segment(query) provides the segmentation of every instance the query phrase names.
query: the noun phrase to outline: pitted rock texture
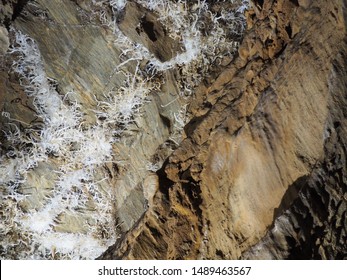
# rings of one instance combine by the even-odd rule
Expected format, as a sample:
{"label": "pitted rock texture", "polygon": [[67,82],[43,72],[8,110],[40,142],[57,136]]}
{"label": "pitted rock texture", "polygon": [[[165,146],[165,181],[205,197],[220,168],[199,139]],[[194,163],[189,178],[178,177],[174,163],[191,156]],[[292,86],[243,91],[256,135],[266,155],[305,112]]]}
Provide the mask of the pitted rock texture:
{"label": "pitted rock texture", "polygon": [[166,161],[162,169],[158,171],[159,185],[151,206],[134,227],[100,257],[104,259],[218,259],[262,258],[347,259],[346,234],[346,205],[347,201],[346,154],[346,12],[345,1],[303,1],[265,0],[253,2],[253,8],[247,12],[248,28],[239,50],[239,56],[214,79],[210,79],[196,90],[195,97],[189,108],[194,117],[185,128],[187,137]]}

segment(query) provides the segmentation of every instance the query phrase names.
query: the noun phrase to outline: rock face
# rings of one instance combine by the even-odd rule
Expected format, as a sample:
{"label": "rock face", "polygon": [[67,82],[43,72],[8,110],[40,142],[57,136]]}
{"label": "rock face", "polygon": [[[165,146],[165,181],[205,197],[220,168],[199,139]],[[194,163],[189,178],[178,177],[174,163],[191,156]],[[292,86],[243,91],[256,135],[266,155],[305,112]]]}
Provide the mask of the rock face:
{"label": "rock face", "polygon": [[130,2],[127,6],[122,16],[119,21],[119,27],[125,35],[133,41],[142,43],[151,52],[162,62],[168,61],[177,55],[184,46],[180,46],[179,42],[172,39],[167,33],[164,26],[163,26],[156,20],[159,16],[141,6],[135,2]]}
{"label": "rock face", "polygon": [[2,258],[32,258],[47,259],[96,258],[116,241],[118,236],[132,228],[154,202],[153,198],[160,185],[156,172],[185,136],[183,128],[190,116],[186,109],[195,86],[232,60],[244,25],[243,9],[236,12],[242,1],[231,3],[188,1],[184,3],[180,1],[115,1],[93,0],[33,1],[0,1],[0,92],[0,146],[0,193],[1,197],[0,254]]}
{"label": "rock face", "polygon": [[[20,154],[24,149],[28,149],[28,154],[36,154],[25,143],[31,139],[10,141],[8,135],[18,128],[19,135],[26,136],[54,122],[51,115],[45,120],[38,112],[38,108],[50,104],[37,104],[38,96],[27,94],[25,77],[21,77],[42,64],[43,72],[29,74],[33,79],[26,84],[35,84],[33,92],[43,86],[34,82],[44,76],[50,88],[47,92],[56,94],[56,102],[63,102],[59,108],[68,108],[73,104],[77,104],[79,113],[83,120],[79,125],[84,134],[89,131],[90,140],[99,139],[95,150],[102,145],[102,133],[110,134],[107,143],[112,144],[112,151],[108,151],[103,158],[104,165],[93,164],[92,178],[97,184],[101,204],[108,214],[97,214],[92,220],[90,215],[98,207],[90,200],[82,209],[52,214],[54,219],[46,224],[54,224],[53,233],[66,234],[75,238],[78,233],[93,235],[92,239],[105,241],[115,239],[118,231],[122,232],[128,230],[141,217],[147,206],[148,195],[152,192],[144,189],[147,185],[152,188],[153,183],[143,184],[147,177],[153,177],[153,173],[169,154],[173,145],[168,142],[170,137],[180,140],[182,133],[175,128],[176,122],[175,114],[180,114],[181,107],[188,101],[180,97],[180,91],[174,78],[175,72],[171,70],[166,71],[157,83],[139,75],[147,62],[142,58],[140,66],[136,60],[128,59],[126,51],[132,51],[131,41],[115,43],[117,39],[128,39],[120,32],[115,31],[111,19],[114,15],[110,6],[93,5],[93,1],[7,1],[1,4],[0,53],[1,67],[0,76],[1,142],[1,182],[2,197],[8,199],[1,204],[1,213],[6,216],[6,209],[10,207],[9,188],[15,189],[16,194],[26,195],[27,199],[21,200],[20,206],[14,206],[14,214],[4,220],[19,219],[18,224],[23,222],[17,213],[45,212],[60,179],[58,174],[72,175],[74,171],[83,170],[70,185],[83,183],[88,189],[91,182],[82,176],[86,166],[82,162],[76,163],[67,173],[61,169],[66,167],[66,155],[59,156],[62,145],[54,156],[45,151],[41,154],[45,159],[34,162],[31,168]],[[12,222],[2,226],[3,245],[1,244],[1,255],[7,258],[23,258],[28,256],[20,254],[31,248],[18,248],[13,244],[18,243],[17,231],[26,232],[11,226]],[[34,258],[45,258],[45,254],[57,256],[54,251],[59,251],[54,245],[48,244],[41,254]],[[9,171],[7,166],[13,166],[13,176],[24,176],[24,182],[14,187]],[[70,152],[77,151],[70,159],[77,158],[82,154],[78,146],[79,142],[68,144]],[[23,73],[14,73],[14,68],[19,65],[19,72],[25,67],[17,61],[19,56],[23,61],[32,59]],[[116,123],[117,115],[107,115],[113,108],[117,111],[123,110],[120,122]],[[19,47],[32,49],[28,56],[19,51]],[[71,138],[76,137],[79,133],[77,127],[71,131]],[[138,5],[138,14],[146,14],[145,8]],[[25,166],[19,171],[18,157],[24,162]],[[91,254],[81,258],[97,257],[101,252]],[[15,149],[17,154],[10,158],[7,153]],[[125,24],[132,19],[124,17],[121,24]],[[68,131],[68,127],[61,124],[60,129]],[[86,239],[83,246],[87,246],[91,240]],[[96,163],[94,154],[89,160]],[[22,39],[19,45],[16,35]],[[43,239],[41,231],[37,238]],[[142,35],[142,44],[147,39]],[[105,227],[112,228],[105,233]],[[26,236],[18,239],[32,239]],[[105,226],[104,221],[113,226]],[[36,132],[40,137],[44,133]],[[77,241],[76,247],[82,243]],[[112,122],[111,126],[104,123]]]}
{"label": "rock face", "polygon": [[[0,143],[1,147],[0,162],[0,257],[8,258],[189,259],[347,259],[347,163],[346,159],[347,117],[347,74],[346,5],[344,0],[324,1],[253,0],[246,13],[247,29],[242,36],[244,1],[182,1],[126,1],[76,0],[48,1],[5,0],[0,2]],[[235,48],[242,37],[238,52],[234,55]]]}
{"label": "rock face", "polygon": [[248,29],[239,49],[239,56],[210,83],[201,85],[196,91],[189,108],[194,117],[185,127],[187,137],[167,160],[159,172],[159,190],[154,197],[153,204],[138,223],[101,257],[108,259],[237,259],[241,258],[264,259],[302,258],[307,259],[347,259],[346,232],[347,228],[346,207],[347,184],[346,169],[346,46],[346,9],[344,1],[253,1],[253,8],[247,14]]}

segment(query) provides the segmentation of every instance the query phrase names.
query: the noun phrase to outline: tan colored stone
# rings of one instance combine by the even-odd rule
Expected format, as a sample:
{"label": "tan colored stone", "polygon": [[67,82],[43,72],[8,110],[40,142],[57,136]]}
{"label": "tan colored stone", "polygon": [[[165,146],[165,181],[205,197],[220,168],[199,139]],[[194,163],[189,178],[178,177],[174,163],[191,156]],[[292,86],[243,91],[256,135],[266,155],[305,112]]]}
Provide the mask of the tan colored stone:
{"label": "tan colored stone", "polygon": [[[159,259],[166,258],[180,259],[199,258],[215,259],[262,258],[288,258],[294,245],[289,243],[287,236],[302,243],[303,257],[310,232],[320,233],[314,228],[324,226],[319,213],[327,216],[330,210],[315,209],[312,205],[322,205],[326,208],[334,200],[333,189],[340,193],[339,204],[343,195],[341,184],[332,179],[331,190],[326,187],[328,194],[318,194],[325,182],[319,175],[328,169],[339,170],[329,164],[325,134],[331,116],[345,120],[342,113],[345,102],[345,81],[342,77],[345,70],[340,65],[337,71],[334,64],[343,65],[346,60],[338,55],[346,50],[345,36],[346,30],[340,26],[339,21],[326,16],[334,11],[338,11],[337,20],[343,11],[343,1],[328,2],[315,0],[316,9],[304,11],[292,1],[276,1],[264,1],[262,7],[258,5],[248,15],[249,28],[240,47],[239,56],[228,69],[223,71],[215,81],[207,87],[212,106],[206,110],[202,109],[206,88],[202,87],[197,93],[198,99],[191,106],[198,115],[186,126],[187,138],[168,160],[164,174],[159,175],[159,191],[155,194],[153,206],[130,233],[107,251],[101,258],[122,258],[126,259],[151,258]],[[311,256],[326,258],[346,252],[340,241],[334,241],[340,252],[327,247],[328,237],[319,237],[326,244]],[[331,230],[333,220],[329,221],[330,225],[326,228],[330,236],[346,236],[345,229]],[[309,222],[308,232],[297,235],[301,227],[305,227],[305,219],[300,211],[314,220]],[[334,82],[340,84],[338,92],[331,89]],[[307,178],[312,178],[313,187],[306,186]],[[339,174],[346,180],[345,165]],[[191,247],[182,251],[183,245],[190,242]],[[345,141],[341,140],[338,145],[345,147]],[[318,168],[320,163],[331,167]],[[176,234],[177,231],[185,232],[184,236]],[[307,192],[299,193],[305,185]],[[336,71],[341,74],[331,78]],[[331,99],[335,100],[335,105],[331,105]],[[289,208],[293,202],[296,208]],[[345,151],[340,154],[345,159]],[[189,220],[190,228],[185,227]]]}
{"label": "tan colored stone", "polygon": [[4,55],[6,52],[9,46],[8,32],[7,31],[5,27],[0,26],[0,57]]}

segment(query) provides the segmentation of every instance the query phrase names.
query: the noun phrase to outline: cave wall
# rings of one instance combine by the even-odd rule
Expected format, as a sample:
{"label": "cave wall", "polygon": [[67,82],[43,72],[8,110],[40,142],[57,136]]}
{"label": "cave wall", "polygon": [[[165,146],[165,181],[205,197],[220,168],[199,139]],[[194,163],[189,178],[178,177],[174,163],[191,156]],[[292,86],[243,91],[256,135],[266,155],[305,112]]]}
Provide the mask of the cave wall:
{"label": "cave wall", "polygon": [[346,147],[345,143],[346,123],[346,83],[345,79],[346,47],[345,1],[300,1],[266,0],[253,2],[252,8],[247,13],[248,28],[239,49],[239,56],[213,80],[200,86],[195,93],[195,99],[189,107],[194,117],[185,127],[187,137],[167,160],[159,172],[159,190],[154,197],[153,204],[138,223],[101,257],[105,259],[265,259],[341,259],[346,258]]}
{"label": "cave wall", "polygon": [[[346,152],[346,5],[344,0],[324,1],[254,0],[246,13],[247,29],[235,58],[229,57],[211,72],[194,90],[192,100],[179,98],[178,73],[175,69],[165,72],[162,85],[143,106],[142,113],[123,138],[112,147],[120,164],[104,163],[99,179],[108,174],[101,186],[113,195],[115,227],[122,236],[99,258],[106,259],[347,259],[346,234],[347,221]],[[0,111],[8,113],[24,131],[38,122],[32,97],[26,95],[16,75],[11,71],[14,58],[7,53],[14,40],[13,28],[29,35],[38,45],[46,72],[62,96],[73,90],[74,100],[80,104],[85,118],[86,125],[92,126],[99,121],[91,111],[97,109],[98,101],[102,101],[106,93],[122,86],[127,77],[114,69],[122,63],[121,56],[122,50],[115,46],[112,27],[102,22],[112,16],[111,10],[105,11],[103,19],[90,1],[1,1],[0,7]],[[166,36],[164,27],[159,24],[151,26],[157,15],[130,1],[128,9],[119,19],[119,27],[126,36],[145,45],[160,61],[166,61],[183,51],[181,44]],[[52,189],[59,160],[53,157],[30,172],[24,193],[31,198],[20,206],[25,209],[41,207],[45,197]],[[178,145],[166,146],[173,132],[176,114],[186,105],[190,121],[184,128],[184,140]],[[80,218],[66,216],[55,229],[59,232],[85,232],[83,221],[88,220],[88,215]],[[0,116],[1,134],[1,155],[5,155],[10,147],[3,132],[10,130],[7,114]],[[161,167],[157,172],[149,170],[147,165],[155,157]],[[130,62],[123,65],[123,71],[136,72],[136,63]],[[1,254],[15,258],[22,246]],[[116,229],[101,229],[104,237]],[[1,214],[7,211],[6,205],[1,204]],[[208,1],[214,8],[218,9],[218,3]]]}

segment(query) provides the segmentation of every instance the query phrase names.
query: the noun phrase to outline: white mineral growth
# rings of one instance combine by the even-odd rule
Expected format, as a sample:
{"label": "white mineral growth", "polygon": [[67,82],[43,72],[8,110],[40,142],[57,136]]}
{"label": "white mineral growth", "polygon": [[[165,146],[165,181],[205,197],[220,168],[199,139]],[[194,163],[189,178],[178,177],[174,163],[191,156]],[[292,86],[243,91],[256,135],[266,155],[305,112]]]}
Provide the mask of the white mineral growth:
{"label": "white mineral growth", "polygon": [[[171,1],[166,0],[136,1],[148,9],[155,11],[173,39],[181,41],[184,48],[181,53],[166,62],[161,62],[142,45],[132,41],[120,32],[116,22],[117,17],[127,4],[127,0],[92,0],[93,4],[102,8],[98,10],[100,19],[103,23],[113,30],[116,45],[122,52],[123,62],[115,66],[115,71],[121,71],[126,77],[124,85],[111,92],[105,92],[103,100],[97,100],[97,108],[93,111],[97,117],[105,119],[93,125],[85,125],[79,104],[70,100],[74,93],[70,91],[63,96],[59,94],[46,74],[39,49],[34,40],[17,30],[11,30],[16,37],[9,52],[17,57],[12,69],[20,78],[20,82],[26,94],[33,98],[33,103],[37,116],[43,123],[42,127],[27,129],[24,134],[19,128],[17,120],[12,119],[10,113],[2,112],[3,116],[7,118],[11,128],[5,132],[8,141],[14,148],[0,158],[0,193],[4,210],[0,210],[0,252],[2,258],[41,259],[53,258],[70,259],[94,259],[107,249],[117,238],[113,210],[114,196],[103,185],[108,179],[101,166],[107,162],[119,162],[113,152],[113,145],[131,122],[141,114],[141,109],[151,91],[158,90],[160,86],[152,81],[151,76],[158,71],[164,71],[179,66],[182,74],[181,94],[180,98],[191,95],[193,86],[198,83],[218,57],[226,53],[232,53],[237,47],[237,43],[227,37],[225,29],[221,28],[221,21],[226,22],[232,32],[244,24],[243,15],[223,10],[219,17],[211,12],[206,1],[196,1],[195,6],[185,0]],[[24,205],[30,201],[30,194],[22,195],[19,189],[28,184],[28,177],[40,164],[54,160],[54,186],[36,207],[24,209]],[[177,112],[173,112],[174,130],[170,136],[171,140],[177,144],[181,141],[183,129],[187,121],[185,105]],[[64,214],[86,222],[78,232],[57,230]],[[158,185],[157,178],[153,174],[145,180],[145,195],[150,204]],[[213,24],[209,34],[201,35],[202,17],[210,19]],[[131,61],[135,61],[138,65],[134,73],[124,72],[123,66]],[[140,73],[139,66],[142,61],[148,61],[147,76]],[[248,6],[248,0],[242,0],[237,12],[242,14]],[[105,7],[112,7],[113,17],[109,20]],[[6,255],[17,246],[21,246],[16,255]],[[160,167],[150,162],[147,168],[154,171]]]}
{"label": "white mineral growth", "polygon": [[[112,158],[112,140],[107,129],[97,126],[86,129],[81,129],[82,119],[77,103],[67,104],[51,85],[45,73],[39,50],[34,40],[18,31],[13,30],[16,37],[14,47],[9,51],[18,57],[13,66],[13,70],[21,77],[21,83],[27,95],[33,97],[33,104],[39,118],[43,120],[44,126],[39,130],[34,130],[24,135],[14,123],[14,132],[7,132],[7,137],[14,147],[19,147],[30,144],[25,150],[19,148],[11,150],[11,155],[2,156],[0,166],[2,203],[13,207],[2,213],[5,217],[1,221],[0,234],[4,236],[18,227],[24,236],[28,237],[29,246],[36,249],[26,252],[21,252],[20,258],[44,258],[58,252],[61,258],[76,258],[91,259],[96,257],[116,240],[115,232],[112,238],[104,239],[97,234],[97,226],[103,225],[112,232],[114,228],[111,203],[112,199],[109,194],[98,190],[98,183],[94,177],[95,173],[100,165]],[[56,171],[58,176],[55,186],[46,199],[42,202],[42,206],[25,212],[18,203],[28,199],[15,190],[21,185],[25,185],[27,174],[37,167],[38,163],[47,161],[50,154],[61,159],[61,164]],[[79,234],[63,232],[58,235],[54,230],[57,218],[68,210],[77,217],[81,214],[79,209],[88,208],[87,204],[92,199],[95,208],[89,217],[92,221],[88,232]],[[2,238],[1,245],[4,249],[12,246],[11,241],[7,238]],[[12,242],[24,242],[24,240],[16,240]],[[94,243],[92,250],[88,249]]]}

